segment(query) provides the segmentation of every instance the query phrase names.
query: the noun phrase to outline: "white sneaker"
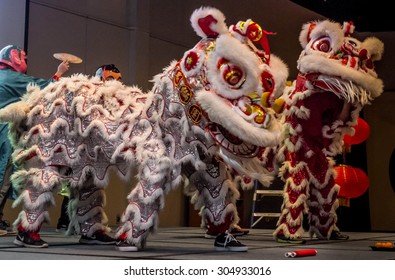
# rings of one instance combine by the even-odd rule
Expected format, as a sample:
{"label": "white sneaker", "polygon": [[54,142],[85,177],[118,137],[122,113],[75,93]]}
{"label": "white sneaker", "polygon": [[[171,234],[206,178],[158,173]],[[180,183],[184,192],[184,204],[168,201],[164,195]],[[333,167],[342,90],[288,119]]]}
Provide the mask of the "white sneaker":
{"label": "white sneaker", "polygon": [[117,240],[115,244],[115,248],[117,251],[128,252],[134,252],[138,251],[138,247],[137,247],[133,245],[128,243],[127,240],[120,239],[118,240]]}

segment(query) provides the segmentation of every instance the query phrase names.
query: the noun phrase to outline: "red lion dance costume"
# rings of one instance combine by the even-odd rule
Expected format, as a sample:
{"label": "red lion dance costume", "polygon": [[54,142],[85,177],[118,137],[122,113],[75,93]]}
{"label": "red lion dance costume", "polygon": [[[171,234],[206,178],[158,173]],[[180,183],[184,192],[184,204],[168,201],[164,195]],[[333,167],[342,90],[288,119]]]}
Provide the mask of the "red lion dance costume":
{"label": "red lion dance costume", "polygon": [[[143,94],[138,88],[126,86],[117,81],[102,82],[97,79],[80,75],[64,78],[42,90],[32,85],[22,101],[0,111],[0,121],[9,122],[14,149],[13,160],[21,169],[13,175],[13,184],[21,193],[15,204],[21,204],[23,209],[14,224],[19,229],[15,242],[18,246],[47,247],[47,243],[40,238],[39,232],[42,224],[49,220],[48,209],[54,202],[53,196],[63,182],[70,186],[71,195],[68,209],[71,221],[68,232],[81,234],[84,242],[94,240],[110,229],[105,226],[105,188],[108,184],[108,170],[113,168],[122,179],[129,180],[133,169],[137,167],[137,181],[127,198],[129,202],[122,216],[122,223],[116,233],[116,249],[123,251],[136,251],[143,248],[150,233],[156,229],[158,222],[158,213],[164,206],[164,194],[183,184],[196,207],[201,210],[202,226],[216,228],[218,236],[214,244],[216,250],[243,251],[249,249],[225,232],[239,220],[235,203],[239,194],[233,172],[259,180],[266,186],[273,177],[262,164],[265,155],[261,149],[279,145],[281,137],[281,128],[273,110],[262,105],[261,98],[264,92],[269,92],[273,98],[282,95],[288,73],[288,69],[282,61],[269,52],[265,33],[257,24],[249,20],[228,28],[225,24],[225,17],[220,11],[210,8],[201,8],[192,14],[191,23],[195,31],[202,39],[178,61],[173,61],[163,72],[155,77],[153,90]],[[255,43],[264,49],[257,49]]]}
{"label": "red lion dance costume", "polygon": [[283,97],[287,103],[283,115],[284,142],[282,146],[279,159],[283,164],[280,170],[280,176],[285,181],[284,192],[284,198],[281,216],[274,234],[279,242],[303,243],[303,216],[307,213],[310,237],[315,235],[320,239],[347,239],[347,236],[341,235],[336,225],[337,218],[336,211],[338,207],[337,195],[339,191],[339,187],[335,182],[334,162],[331,157],[342,152],[342,140],[345,133],[354,133],[352,128],[356,123],[359,113],[363,107],[379,96],[383,90],[383,84],[375,72],[373,62],[381,58],[384,48],[383,43],[376,38],[370,37],[362,42],[350,36],[354,29],[353,23],[340,24],[328,21],[323,21],[304,24],[299,38],[301,44],[304,49],[299,57],[298,66],[299,73],[292,87],[287,90]]}

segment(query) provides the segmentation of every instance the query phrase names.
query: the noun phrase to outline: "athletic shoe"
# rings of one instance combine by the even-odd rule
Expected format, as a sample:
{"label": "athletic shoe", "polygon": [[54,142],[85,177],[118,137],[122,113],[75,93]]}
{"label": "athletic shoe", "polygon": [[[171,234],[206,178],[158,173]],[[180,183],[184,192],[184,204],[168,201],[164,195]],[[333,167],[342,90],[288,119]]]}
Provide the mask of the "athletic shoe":
{"label": "athletic shoe", "polygon": [[138,251],[138,248],[135,246],[131,244],[129,244],[127,240],[122,239],[118,239],[115,244],[115,248],[117,251],[128,252],[134,252]]}
{"label": "athletic shoe", "polygon": [[307,241],[299,237],[297,238],[288,238],[283,234],[277,234],[275,238],[276,241],[280,243],[298,244],[305,244],[306,242]]}
{"label": "athletic shoe", "polygon": [[349,238],[349,236],[347,235],[342,234],[338,231],[332,231],[331,235],[330,236],[330,240],[348,240]]}
{"label": "athletic shoe", "polygon": [[115,244],[116,242],[116,240],[103,232],[104,231],[98,231],[93,234],[93,235],[89,237],[86,235],[82,235],[79,241],[79,243],[83,244],[96,245],[108,245]]}
{"label": "athletic shoe", "polygon": [[0,220],[0,236],[2,235],[6,235],[6,234],[10,235],[18,233],[17,232],[17,231],[13,229],[13,228],[8,221],[2,220]]}
{"label": "athletic shoe", "polygon": [[217,236],[214,243],[214,247],[216,251],[225,251],[240,252],[244,252],[248,250],[248,247],[243,244],[237,240],[236,239],[236,238],[227,231],[226,232]]}
{"label": "athletic shoe", "polygon": [[18,246],[32,248],[44,248],[48,247],[48,243],[47,243],[41,239],[39,234],[36,232],[27,231],[21,232],[23,231],[18,231],[17,235],[13,243]]}
{"label": "athletic shoe", "polygon": [[56,232],[67,231],[68,227],[68,225],[64,224],[57,224],[56,231]]}
{"label": "athletic shoe", "polygon": [[12,229],[9,222],[4,220],[0,220],[0,230],[3,230],[7,231]]}
{"label": "athletic shoe", "polygon": [[0,230],[5,231],[6,231],[8,235],[12,235],[17,233],[17,231],[11,226],[9,222],[4,220],[0,220]]}

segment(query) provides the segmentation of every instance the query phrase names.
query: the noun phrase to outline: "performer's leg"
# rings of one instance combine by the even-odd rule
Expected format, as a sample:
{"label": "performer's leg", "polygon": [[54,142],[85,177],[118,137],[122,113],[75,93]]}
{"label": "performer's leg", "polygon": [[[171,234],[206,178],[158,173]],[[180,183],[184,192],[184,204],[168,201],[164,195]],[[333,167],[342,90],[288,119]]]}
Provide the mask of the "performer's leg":
{"label": "performer's leg", "polygon": [[8,231],[11,229],[9,223],[3,219],[4,214],[4,210],[8,197],[10,197],[13,190],[12,189],[10,178],[12,174],[13,168],[12,163],[10,158],[8,162],[9,163],[7,163],[3,177],[3,183],[0,187],[0,230],[3,230]]}
{"label": "performer's leg", "polygon": [[[4,220],[3,221],[4,209],[7,201],[7,197],[3,196],[3,198],[0,193],[0,235],[4,235],[11,231],[12,229],[8,221]],[[7,195],[9,194],[4,194]]]}
{"label": "performer's leg", "polygon": [[[303,163],[299,163],[297,166],[293,167],[288,163],[284,165],[282,171],[284,181],[285,179],[284,198],[281,208],[281,215],[277,223],[277,227],[273,234],[278,242],[295,243],[303,243],[306,241],[302,239],[304,233],[303,224],[303,217],[308,208],[306,203],[309,190],[309,185],[308,180],[309,176]],[[298,180],[298,178],[305,178],[302,180]]]}
{"label": "performer's leg", "polygon": [[0,224],[3,220],[4,212],[4,208],[6,204],[7,199],[4,197],[2,200],[0,197]]}
{"label": "performer's leg", "polygon": [[194,203],[196,209],[201,209],[200,214],[202,218],[201,227],[207,229],[205,237],[215,237],[215,249],[223,251],[247,251],[248,247],[239,242],[229,233],[232,227],[236,225],[239,221],[236,205],[236,201],[239,197],[239,193],[235,185],[227,172],[225,165],[221,162],[214,161],[207,165],[207,169],[203,171],[197,171],[189,177],[189,182],[196,190],[192,198],[192,203]]}
{"label": "performer's leg", "polygon": [[309,204],[310,218],[309,217],[310,225],[310,229],[309,231],[311,236],[316,235],[320,239],[324,239],[347,240],[349,236],[340,234],[340,232],[336,225],[337,219],[336,209],[338,208],[338,204],[337,195],[339,191],[339,187],[334,181],[334,174],[330,175],[330,176],[327,184],[316,186],[311,186],[310,198],[308,204]]}
{"label": "performer's leg", "polygon": [[80,243],[87,244],[115,244],[115,239],[106,234],[112,230],[104,225],[107,221],[107,217],[104,210],[106,196],[103,187],[98,187],[93,184],[93,179],[89,178],[83,185],[83,186],[72,188],[70,196],[69,209],[69,213],[71,222],[68,230],[68,234],[71,234],[75,232],[81,234]]}
{"label": "performer's leg", "polygon": [[16,171],[12,177],[13,186],[19,191],[20,195],[13,204],[15,208],[18,204],[22,204],[23,209],[16,220],[13,225],[17,228],[18,232],[14,244],[27,247],[48,247],[48,244],[40,238],[39,232],[43,223],[49,221],[48,208],[55,204],[53,192],[56,191],[56,187],[59,185],[56,167],[47,167],[43,169],[32,169]]}
{"label": "performer's leg", "polygon": [[58,219],[57,226],[57,231],[59,231],[62,229],[67,229],[70,222],[67,209],[69,201],[69,197],[65,196],[61,196],[63,197],[60,211],[60,215]]}
{"label": "performer's leg", "polygon": [[129,202],[121,218],[122,225],[118,229],[115,235],[117,239],[116,249],[120,251],[137,251],[144,248],[148,237],[149,233],[155,231],[158,223],[158,213],[164,206],[164,195],[170,190],[170,186],[168,182],[169,171],[171,166],[168,158],[164,155],[158,152],[151,154],[152,156],[146,159],[145,164],[142,165],[138,173],[138,180],[137,184],[130,193],[127,198]]}

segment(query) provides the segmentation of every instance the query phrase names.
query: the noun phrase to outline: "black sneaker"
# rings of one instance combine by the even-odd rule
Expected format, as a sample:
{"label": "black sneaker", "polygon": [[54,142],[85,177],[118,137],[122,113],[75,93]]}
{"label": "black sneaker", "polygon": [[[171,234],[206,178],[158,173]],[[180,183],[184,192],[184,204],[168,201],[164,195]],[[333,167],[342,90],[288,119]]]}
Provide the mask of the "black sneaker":
{"label": "black sneaker", "polygon": [[332,231],[331,235],[330,236],[330,240],[348,240],[349,238],[349,236],[347,235],[342,234],[338,231]]}
{"label": "black sneaker", "polygon": [[128,252],[134,252],[138,251],[138,249],[137,247],[133,245],[128,243],[128,241],[123,239],[118,239],[115,244],[115,248],[117,251]]}
{"label": "black sneaker", "polygon": [[280,243],[298,244],[305,244],[306,242],[307,241],[303,239],[299,237],[300,238],[288,238],[283,234],[277,234],[275,238],[276,241]]}
{"label": "black sneaker", "polygon": [[240,252],[244,252],[248,250],[248,247],[243,244],[237,240],[236,239],[236,238],[227,231],[226,232],[217,236],[214,243],[214,247],[216,251],[227,251]]}
{"label": "black sneaker", "polygon": [[9,222],[4,220],[0,220],[0,230],[8,231],[12,228],[11,227]]}
{"label": "black sneaker", "polygon": [[58,224],[56,228],[56,232],[67,231],[68,227],[68,225],[66,224]]}
{"label": "black sneaker", "polygon": [[108,245],[115,244],[116,242],[116,240],[108,235],[101,231],[98,231],[90,237],[89,237],[86,235],[82,235],[79,241],[79,243],[83,244],[98,245]]}
{"label": "black sneaker", "polygon": [[17,232],[17,231],[13,229],[13,228],[8,221],[2,220],[0,220],[0,230],[1,234],[0,235],[4,235],[8,234],[8,235],[12,234],[16,234]]}
{"label": "black sneaker", "polygon": [[41,239],[39,234],[36,232],[29,232],[25,231],[25,232],[18,231],[17,235],[13,243],[18,246],[32,248],[44,248],[48,247],[48,243],[47,243]]}

